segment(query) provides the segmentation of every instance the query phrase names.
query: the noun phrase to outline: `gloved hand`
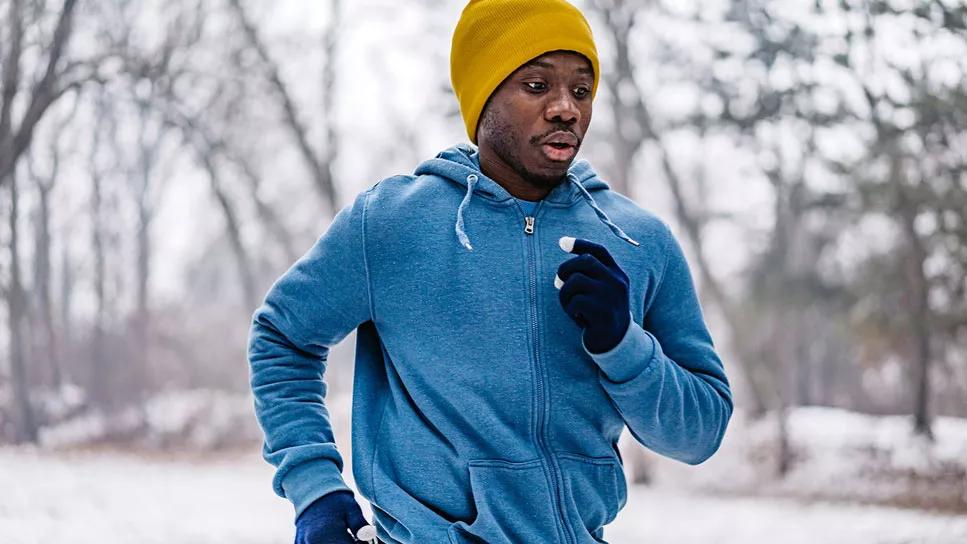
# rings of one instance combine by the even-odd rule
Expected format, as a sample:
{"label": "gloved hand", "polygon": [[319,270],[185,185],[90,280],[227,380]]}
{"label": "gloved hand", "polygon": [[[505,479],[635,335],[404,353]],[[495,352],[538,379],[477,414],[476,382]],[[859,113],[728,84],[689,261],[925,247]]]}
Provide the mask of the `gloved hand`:
{"label": "gloved hand", "polygon": [[311,503],[300,515],[296,520],[296,527],[295,544],[353,544],[358,542],[353,535],[357,534],[360,528],[368,525],[356,500],[352,491],[340,490],[325,495]]}
{"label": "gloved hand", "polygon": [[614,348],[624,336],[630,321],[629,296],[629,279],[623,270],[619,267],[605,247],[587,240],[570,237],[561,237],[559,244],[562,250],[579,255],[562,263],[555,277],[555,287],[559,289],[559,298],[564,311],[584,329],[583,342],[590,353],[602,353]]}

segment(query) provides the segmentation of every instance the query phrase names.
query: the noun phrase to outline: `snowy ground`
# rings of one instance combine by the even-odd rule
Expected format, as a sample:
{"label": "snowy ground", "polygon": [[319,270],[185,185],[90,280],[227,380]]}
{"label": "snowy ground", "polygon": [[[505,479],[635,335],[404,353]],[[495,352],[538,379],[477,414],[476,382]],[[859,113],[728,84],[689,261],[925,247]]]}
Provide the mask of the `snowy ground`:
{"label": "snowy ground", "polygon": [[[289,544],[293,535],[291,506],[271,492],[272,467],[260,459],[258,450],[215,456],[148,457],[125,453],[64,452],[58,453],[7,447],[0,450],[0,544],[68,543],[73,544]],[[611,544],[675,544],[840,543],[858,544],[967,543],[967,516],[933,514],[922,511],[839,503],[798,501],[789,499],[716,496],[661,483],[655,488],[631,486],[628,504],[605,534]]]}
{"label": "snowy ground", "polygon": [[720,449],[707,461],[697,466],[691,466],[645,451],[653,481],[664,486],[690,489],[704,494],[722,492],[731,494],[780,496],[905,506],[951,512],[967,513],[967,418],[936,417],[933,427],[936,438],[931,443],[913,433],[911,416],[872,416],[833,408],[799,407],[790,412],[788,419],[789,444],[793,461],[790,471],[782,478],[775,477],[778,450],[776,434],[777,425],[773,417],[752,422],[739,410],[734,414]]}

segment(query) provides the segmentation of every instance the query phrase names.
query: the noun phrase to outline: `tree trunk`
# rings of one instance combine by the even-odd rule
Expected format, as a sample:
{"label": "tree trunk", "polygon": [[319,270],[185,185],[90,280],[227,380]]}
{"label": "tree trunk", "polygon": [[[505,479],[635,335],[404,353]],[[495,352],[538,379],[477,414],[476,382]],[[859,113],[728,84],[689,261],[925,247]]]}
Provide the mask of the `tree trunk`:
{"label": "tree trunk", "polygon": [[17,226],[18,216],[18,202],[17,181],[12,174],[9,181],[11,198],[9,222],[10,236],[11,282],[8,298],[10,345],[11,386],[19,423],[16,441],[38,443],[39,439],[39,429],[30,399],[30,387],[24,359],[24,336],[23,323],[26,311],[25,296],[21,285]]}
{"label": "tree trunk", "polygon": [[[92,401],[102,406],[108,401],[107,372],[105,365],[104,335],[106,304],[106,266],[104,229],[102,213],[102,183],[100,169],[96,159],[97,152],[100,145],[100,122],[95,125],[89,163],[89,169],[92,186],[91,200],[92,240],[94,266],[93,283],[96,304],[91,341],[91,367],[89,389]],[[99,120],[104,108],[99,108]]]}
{"label": "tree trunk", "polygon": [[44,361],[49,371],[50,385],[56,389],[60,389],[63,379],[59,357],[59,341],[53,315],[53,306],[51,294],[51,263],[50,209],[49,202],[51,187],[38,179],[37,183],[39,191],[39,203],[37,219],[37,232],[35,240],[34,269],[34,288],[37,294],[37,301],[44,341],[42,349]]}
{"label": "tree trunk", "polygon": [[136,293],[136,306],[134,320],[134,339],[133,384],[135,388],[135,404],[143,411],[147,392],[150,387],[150,359],[148,345],[148,333],[150,326],[149,294],[152,244],[150,229],[153,216],[152,187],[152,175],[158,146],[162,139],[163,132],[153,133],[155,137],[149,140],[149,105],[144,102],[139,102],[140,126],[138,141],[137,170],[135,195],[138,218],[137,228]]}
{"label": "tree trunk", "polygon": [[778,452],[776,470],[776,476],[780,478],[784,477],[789,471],[793,463],[792,450],[789,439],[787,414],[788,410],[784,402],[780,400],[780,405],[776,410],[777,418]]}
{"label": "tree trunk", "polygon": [[139,407],[145,399],[145,394],[149,387],[150,376],[149,367],[150,363],[148,346],[149,314],[149,289],[151,242],[149,230],[150,226],[150,219],[148,211],[142,206],[139,210],[139,220],[137,234],[137,304],[134,322],[135,343],[134,352],[136,360],[134,364],[134,384],[137,388],[136,395]]}
{"label": "tree trunk", "polygon": [[[908,250],[908,255],[905,264],[905,276],[912,303],[910,310],[910,318],[914,342],[914,432],[923,436],[932,441],[934,438],[931,426],[930,405],[930,375],[931,359],[930,338],[931,340],[928,282],[924,268],[926,257],[926,250],[915,228],[915,221],[917,213],[916,204],[906,193],[907,187],[897,179],[897,187],[899,214],[903,233]],[[900,168],[899,161],[895,161],[895,168]]]}
{"label": "tree trunk", "polygon": [[[772,309],[774,316],[771,346],[770,350],[777,366],[777,375],[786,379],[779,382],[775,410],[777,421],[777,449],[776,476],[780,478],[788,473],[792,465],[792,452],[789,440],[787,419],[789,404],[787,400],[790,396],[789,393],[792,388],[788,381],[794,375],[790,368],[796,365],[793,332],[799,330],[793,327],[795,318],[787,307],[773,305]],[[781,270],[776,272],[782,274]]]}
{"label": "tree trunk", "polygon": [[[61,251],[61,261],[60,268],[61,272],[60,295],[60,339],[61,345],[66,353],[73,353],[73,332],[71,315],[74,283],[72,264],[68,244],[63,244]],[[73,381],[66,370],[65,368],[64,377],[69,380]]]}

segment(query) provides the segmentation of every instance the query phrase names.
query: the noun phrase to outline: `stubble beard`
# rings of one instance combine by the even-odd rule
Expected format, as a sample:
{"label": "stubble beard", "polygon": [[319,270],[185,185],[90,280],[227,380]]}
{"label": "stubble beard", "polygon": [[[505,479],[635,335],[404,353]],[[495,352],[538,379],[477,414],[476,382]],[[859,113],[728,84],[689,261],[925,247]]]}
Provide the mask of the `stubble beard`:
{"label": "stubble beard", "polygon": [[525,167],[517,153],[521,140],[510,125],[498,121],[500,111],[487,111],[481,121],[481,128],[487,130],[491,136],[490,141],[494,153],[507,164],[527,182],[536,187],[548,191],[554,188],[564,180],[564,174],[554,175],[545,175],[530,171]]}

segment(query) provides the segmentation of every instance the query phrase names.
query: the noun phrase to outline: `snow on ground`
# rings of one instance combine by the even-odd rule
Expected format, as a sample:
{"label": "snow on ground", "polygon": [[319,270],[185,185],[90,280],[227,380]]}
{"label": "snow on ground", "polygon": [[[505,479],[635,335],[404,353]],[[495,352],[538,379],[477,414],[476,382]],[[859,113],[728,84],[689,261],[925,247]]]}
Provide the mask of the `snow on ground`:
{"label": "snow on ground", "polygon": [[[629,503],[605,533],[610,544],[765,544],[967,544],[967,419],[936,418],[932,444],[912,435],[910,416],[871,416],[830,408],[800,407],[790,410],[788,428],[794,461],[790,473],[780,480],[772,475],[776,457],[776,422],[770,417],[753,422],[737,410],[719,451],[707,462],[694,467],[645,451],[638,444],[624,442],[626,469],[645,461],[652,486],[629,486]],[[167,393],[151,400],[144,411],[123,412],[107,418],[97,413],[79,413],[41,431],[42,448],[0,446],[0,544],[68,543],[73,544],[289,544],[293,538],[292,507],[270,489],[274,468],[260,458],[261,432],[255,423],[250,396],[200,390]],[[344,395],[328,399],[338,446],[346,462],[344,476],[351,483],[350,396]],[[141,454],[93,448],[92,444],[126,436]],[[230,453],[185,453],[234,446]],[[916,508],[896,509],[884,504],[902,504]],[[941,509],[945,514],[923,510],[926,505]]]}
{"label": "snow on ground", "polygon": [[720,448],[712,458],[697,466],[690,466],[649,452],[647,458],[654,483],[702,491],[797,497],[808,497],[912,506],[967,513],[967,418],[937,417],[933,426],[935,441],[931,443],[913,433],[911,416],[872,416],[839,409],[818,407],[798,407],[790,411],[787,422],[793,461],[790,472],[780,479],[774,476],[777,455],[776,422],[773,417],[751,422],[741,410],[734,413]]}
{"label": "snow on ground", "polygon": [[[290,544],[293,536],[291,505],[271,492],[273,468],[262,460],[257,449],[218,455],[145,456],[126,453],[84,451],[58,452],[9,447],[0,450],[0,544],[68,543],[73,544]],[[789,499],[721,496],[682,489],[666,483],[656,487],[630,486],[628,504],[605,533],[610,544],[756,544],[760,543],[805,544],[961,544],[967,542],[967,516],[933,514],[921,511],[838,503],[797,501]]]}

